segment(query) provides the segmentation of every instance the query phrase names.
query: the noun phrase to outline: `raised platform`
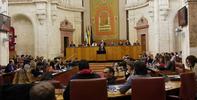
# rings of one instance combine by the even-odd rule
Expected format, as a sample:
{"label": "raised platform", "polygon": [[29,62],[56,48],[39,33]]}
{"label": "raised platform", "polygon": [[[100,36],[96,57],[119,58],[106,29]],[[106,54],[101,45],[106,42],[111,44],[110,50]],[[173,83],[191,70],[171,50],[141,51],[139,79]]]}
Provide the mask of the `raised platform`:
{"label": "raised platform", "polygon": [[132,58],[134,59],[138,59],[140,54],[142,53],[141,50],[141,46],[107,46],[105,47],[106,51],[106,54],[97,54],[97,50],[100,48],[96,47],[84,47],[70,48],[66,48],[66,59],[70,59],[77,58],[79,60],[84,59],[90,61],[113,61],[122,60],[122,58],[124,55],[128,55]]}

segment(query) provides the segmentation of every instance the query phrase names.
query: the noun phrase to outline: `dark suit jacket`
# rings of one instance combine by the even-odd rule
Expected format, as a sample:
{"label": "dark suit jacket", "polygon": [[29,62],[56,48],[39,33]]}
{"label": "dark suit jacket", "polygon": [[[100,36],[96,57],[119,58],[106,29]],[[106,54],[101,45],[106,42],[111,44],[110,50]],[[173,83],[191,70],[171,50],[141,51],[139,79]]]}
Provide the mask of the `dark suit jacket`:
{"label": "dark suit jacket", "polygon": [[8,64],[5,69],[5,73],[8,73],[14,71],[14,66],[10,64]]}

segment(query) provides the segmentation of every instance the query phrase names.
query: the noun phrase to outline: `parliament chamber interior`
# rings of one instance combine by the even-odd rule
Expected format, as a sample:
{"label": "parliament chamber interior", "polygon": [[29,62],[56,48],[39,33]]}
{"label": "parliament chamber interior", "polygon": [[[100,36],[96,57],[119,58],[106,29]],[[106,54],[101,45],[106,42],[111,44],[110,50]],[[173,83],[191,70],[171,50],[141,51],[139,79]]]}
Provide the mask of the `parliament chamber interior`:
{"label": "parliament chamber interior", "polygon": [[197,7],[197,0],[0,0],[0,100],[197,100],[197,31],[197,15],[196,11]]}

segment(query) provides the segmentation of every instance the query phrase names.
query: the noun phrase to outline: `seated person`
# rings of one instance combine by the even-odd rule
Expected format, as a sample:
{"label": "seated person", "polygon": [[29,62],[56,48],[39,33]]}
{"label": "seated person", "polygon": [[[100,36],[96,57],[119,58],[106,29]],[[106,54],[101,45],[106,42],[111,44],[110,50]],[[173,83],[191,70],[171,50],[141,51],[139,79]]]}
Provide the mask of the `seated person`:
{"label": "seated person", "polygon": [[23,68],[19,69],[21,70],[16,71],[16,72],[14,76],[13,82],[11,83],[16,84],[30,84],[32,82],[32,78],[30,74],[30,72],[28,72]]}
{"label": "seated person", "polygon": [[127,41],[123,44],[126,46],[128,46],[132,44],[128,41],[130,40],[125,40]]}
{"label": "seated person", "polygon": [[118,44],[119,46],[123,46],[124,45],[122,41],[121,40]]}
{"label": "seated person", "polygon": [[159,70],[165,70],[166,68],[165,69],[166,65],[164,60],[164,56],[159,56],[159,61],[155,64]]}
{"label": "seated person", "polygon": [[54,76],[51,74],[59,71],[53,69],[52,65],[46,64],[43,70],[43,73],[41,77],[41,80],[44,81],[53,79]]}
{"label": "seated person", "polygon": [[94,40],[91,46],[97,46],[97,44]]}
{"label": "seated person", "polygon": [[8,64],[5,68],[5,73],[13,72],[15,70],[14,61],[12,60],[10,60]]}
{"label": "seated person", "polygon": [[75,47],[75,45],[72,40],[69,46],[70,47]]}
{"label": "seated person", "polygon": [[123,94],[128,91],[131,87],[132,79],[143,77],[150,77],[150,76],[147,71],[146,64],[145,63],[140,61],[136,61],[133,66],[134,66],[134,74],[129,76],[126,82],[126,83],[123,84],[123,86],[121,86],[119,91]]}
{"label": "seated person", "polygon": [[125,73],[125,78],[126,80],[129,76],[134,74],[134,68],[133,63],[135,62],[130,62],[132,61],[128,62],[127,65],[126,63],[127,69]]}
{"label": "seated person", "polygon": [[107,80],[107,84],[110,85],[114,85],[116,81],[116,77],[114,75],[115,72],[113,68],[111,67],[106,67],[104,70],[104,76]]}
{"label": "seated person", "polygon": [[56,100],[55,93],[55,89],[53,85],[51,83],[47,82],[42,82],[38,84],[35,85],[35,87],[34,85],[30,91],[30,100]]}
{"label": "seated person", "polygon": [[196,78],[196,82],[197,80],[197,57],[193,55],[189,55],[188,57],[187,55],[186,61],[186,65],[190,68],[193,73],[194,71]]}
{"label": "seated person", "polygon": [[[100,78],[100,76],[92,71],[92,70],[89,69],[89,65],[88,61],[84,60],[82,60],[80,61],[78,67],[79,65],[79,72],[71,77],[71,81],[73,79],[89,79],[96,78]],[[63,96],[64,98],[64,100],[70,100],[70,95],[69,97],[70,91],[69,93],[70,89],[70,85],[68,82],[68,85],[64,92]]]}

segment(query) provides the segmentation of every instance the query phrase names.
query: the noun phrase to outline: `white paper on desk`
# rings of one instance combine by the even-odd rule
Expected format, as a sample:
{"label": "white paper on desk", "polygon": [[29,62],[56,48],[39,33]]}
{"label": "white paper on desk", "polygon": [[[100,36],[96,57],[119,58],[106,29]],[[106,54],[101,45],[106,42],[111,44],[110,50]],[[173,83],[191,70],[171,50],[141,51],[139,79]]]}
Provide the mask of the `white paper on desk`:
{"label": "white paper on desk", "polygon": [[115,92],[120,90],[120,87],[123,85],[109,85],[108,88],[109,91],[114,91]]}

